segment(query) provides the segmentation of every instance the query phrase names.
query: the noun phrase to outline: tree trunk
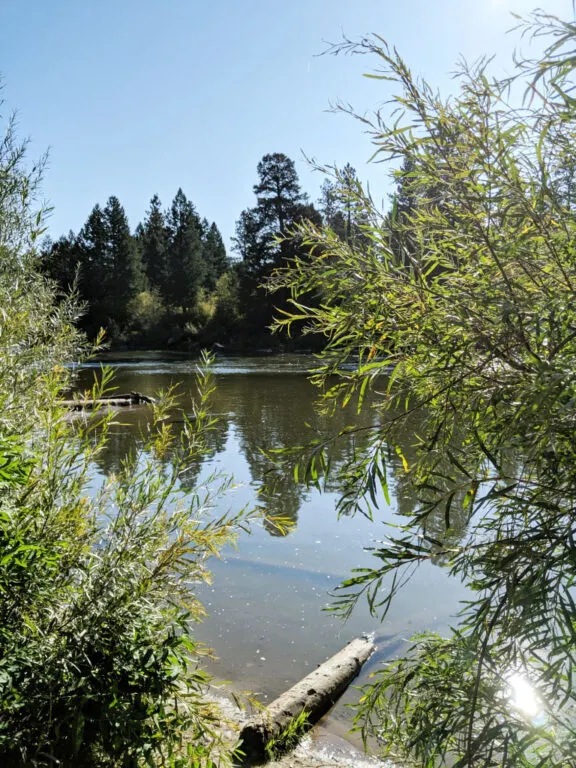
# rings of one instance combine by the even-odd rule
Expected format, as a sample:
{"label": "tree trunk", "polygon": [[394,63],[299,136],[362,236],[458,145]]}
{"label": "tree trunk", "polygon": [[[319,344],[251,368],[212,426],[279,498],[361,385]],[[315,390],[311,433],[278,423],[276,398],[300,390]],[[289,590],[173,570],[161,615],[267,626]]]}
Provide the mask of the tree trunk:
{"label": "tree trunk", "polygon": [[333,705],[357,675],[375,647],[370,639],[358,637],[269,705],[265,711],[249,720],[240,733],[241,744],[240,748],[245,754],[245,763],[250,764],[261,763],[266,760],[266,746],[271,739],[282,740],[282,734],[294,719],[305,711],[309,725],[318,721]]}

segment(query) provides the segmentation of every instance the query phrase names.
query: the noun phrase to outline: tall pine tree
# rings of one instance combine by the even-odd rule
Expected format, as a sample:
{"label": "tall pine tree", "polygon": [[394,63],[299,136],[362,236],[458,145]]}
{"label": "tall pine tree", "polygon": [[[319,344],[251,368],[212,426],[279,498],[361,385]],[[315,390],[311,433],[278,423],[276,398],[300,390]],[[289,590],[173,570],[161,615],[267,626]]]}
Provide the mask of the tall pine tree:
{"label": "tall pine tree", "polygon": [[128,302],[139,292],[145,288],[146,283],[135,241],[131,234],[125,212],[118,199],[112,195],[103,210],[96,204],[78,237],[80,264],[80,285],[81,295],[87,303],[89,308],[86,325],[92,334],[102,327],[108,329],[112,335],[124,329],[128,322]]}
{"label": "tall pine tree", "polygon": [[104,216],[108,237],[109,258],[111,265],[111,283],[110,304],[111,316],[123,327],[128,319],[128,303],[136,294],[144,290],[147,286],[146,278],[142,266],[138,249],[135,240],[131,234],[126,214],[117,197],[110,197],[104,210]]}
{"label": "tall pine tree", "polygon": [[43,243],[41,257],[41,268],[44,273],[56,282],[61,291],[66,295],[70,294],[75,287],[80,263],[80,255],[77,237],[71,230],[67,236],[61,236],[55,243],[48,239]]}
{"label": "tall pine tree", "polygon": [[165,216],[161,208],[161,202],[158,196],[154,195],[150,201],[150,205],[143,223],[139,228],[138,235],[141,251],[143,267],[147,276],[149,287],[160,294],[166,301],[169,297],[170,287],[170,258],[169,245],[170,235]]}
{"label": "tall pine tree", "polygon": [[200,220],[192,204],[180,188],[173,201],[168,217],[169,247],[169,279],[167,297],[170,304],[177,307],[190,308],[194,306],[198,291],[204,281],[205,273],[205,267],[201,237],[202,229]]}
{"label": "tall pine tree", "polygon": [[203,253],[205,266],[204,286],[210,291],[215,291],[217,280],[226,272],[230,265],[225,246],[221,235],[215,223],[213,223],[208,227],[204,227],[204,232],[202,240]]}
{"label": "tall pine tree", "polygon": [[257,166],[259,181],[253,188],[257,201],[256,207],[243,211],[236,227],[235,248],[242,255],[246,273],[258,279],[267,275],[275,267],[281,266],[284,259],[289,258],[292,245],[284,242],[277,243],[276,237],[287,233],[293,224],[314,210],[307,203],[306,197],[301,190],[294,162],[282,153],[266,154]]}
{"label": "tall pine tree", "polygon": [[357,199],[357,192],[359,188],[359,182],[356,171],[348,162],[342,170],[335,169],[334,177],[325,179],[322,185],[320,198],[318,202],[319,209],[322,215],[324,225],[331,228],[340,238],[350,244],[361,245],[362,241],[361,225],[365,214],[361,212]]}
{"label": "tall pine tree", "polygon": [[294,240],[286,241],[281,238],[298,222],[306,218],[320,224],[320,215],[308,201],[300,186],[294,162],[282,153],[266,154],[259,163],[257,169],[259,180],[253,187],[257,202],[255,207],[243,211],[237,223],[234,247],[243,259],[240,274],[240,292],[247,332],[251,334],[257,333],[268,336],[267,328],[271,323],[275,304],[282,303],[285,297],[277,293],[274,301],[262,290],[261,285],[270,275],[274,269],[285,265],[300,249]]}

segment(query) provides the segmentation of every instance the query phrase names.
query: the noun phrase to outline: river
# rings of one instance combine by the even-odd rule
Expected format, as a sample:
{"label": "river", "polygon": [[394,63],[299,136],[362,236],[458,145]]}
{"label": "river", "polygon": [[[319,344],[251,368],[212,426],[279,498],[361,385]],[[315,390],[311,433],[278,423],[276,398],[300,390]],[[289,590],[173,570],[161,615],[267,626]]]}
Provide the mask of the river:
{"label": "river", "polygon": [[[361,685],[376,667],[402,650],[411,634],[425,629],[446,630],[465,596],[464,588],[438,563],[430,561],[419,568],[394,602],[383,624],[372,617],[363,601],[346,623],[324,610],[331,602],[330,592],[356,567],[375,565],[373,556],[365,550],[386,536],[386,523],[398,521],[412,508],[413,500],[402,479],[403,470],[400,461],[391,462],[391,505],[382,499],[372,521],[361,515],[337,518],[335,510],[339,492],[335,488],[321,494],[273,471],[261,450],[301,444],[313,435],[306,422],[321,432],[335,431],[351,423],[366,425],[378,418],[369,406],[359,417],[352,409],[338,411],[332,422],[315,414],[316,391],[307,379],[307,372],[317,364],[313,357],[283,355],[279,356],[218,358],[214,366],[217,386],[212,405],[220,421],[211,438],[211,455],[185,479],[187,484],[202,483],[215,469],[232,473],[239,487],[223,501],[220,510],[237,509],[246,504],[259,505],[269,517],[280,514],[294,523],[283,536],[265,517],[247,534],[241,533],[236,548],[226,549],[221,560],[212,560],[213,585],[202,587],[199,593],[210,615],[195,631],[197,638],[212,648],[219,658],[207,666],[217,678],[230,681],[235,688],[256,692],[264,703],[277,696],[353,638],[365,632],[375,632],[378,648],[357,682]],[[106,362],[115,368],[117,390],[153,394],[177,382],[183,395],[182,407],[189,411],[197,361],[159,352],[110,354]],[[123,410],[121,423],[114,427],[107,450],[101,455],[94,475],[103,477],[116,469],[128,449],[139,440],[139,430],[149,414],[147,407]],[[351,714],[346,705],[359,695],[352,689],[332,712],[325,727],[342,733],[349,725]],[[89,386],[101,364],[92,362],[79,371],[78,388]],[[344,443],[334,459],[342,462],[351,446]],[[414,435],[407,434],[405,453],[409,454]]]}

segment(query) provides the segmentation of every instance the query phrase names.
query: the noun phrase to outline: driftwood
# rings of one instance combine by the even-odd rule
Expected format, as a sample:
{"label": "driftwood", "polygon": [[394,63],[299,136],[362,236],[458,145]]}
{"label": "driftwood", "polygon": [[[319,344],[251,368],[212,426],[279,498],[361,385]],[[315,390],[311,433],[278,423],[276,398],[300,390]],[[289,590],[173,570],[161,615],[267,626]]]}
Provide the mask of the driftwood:
{"label": "driftwood", "polygon": [[370,639],[358,637],[269,705],[264,712],[250,719],[243,727],[240,734],[241,743],[240,748],[245,755],[244,760],[247,764],[263,763],[266,759],[266,745],[273,739],[278,739],[294,719],[305,712],[310,725],[318,721],[333,705],[360,671],[363,665],[373,652],[375,647]]}
{"label": "driftwood", "polygon": [[84,410],[91,410],[97,407],[125,407],[138,405],[151,404],[155,402],[154,398],[137,392],[132,392],[125,394],[109,395],[94,399],[69,399],[61,401],[62,405],[75,411]]}

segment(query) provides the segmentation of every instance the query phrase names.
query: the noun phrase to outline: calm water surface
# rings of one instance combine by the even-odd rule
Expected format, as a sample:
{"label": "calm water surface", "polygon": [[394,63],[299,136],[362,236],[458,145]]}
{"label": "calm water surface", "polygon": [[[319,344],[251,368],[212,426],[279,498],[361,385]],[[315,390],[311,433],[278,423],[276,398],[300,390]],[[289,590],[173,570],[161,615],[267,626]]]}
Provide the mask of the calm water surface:
{"label": "calm water surface", "polygon": [[[402,466],[393,465],[392,506],[383,501],[372,522],[361,516],[337,518],[335,511],[338,495],[336,489],[320,494],[273,472],[260,450],[303,443],[312,436],[306,422],[323,431],[340,429],[349,423],[369,424],[378,418],[371,408],[359,417],[353,412],[339,412],[333,424],[315,415],[314,401],[317,394],[305,375],[316,364],[313,358],[286,355],[254,358],[219,358],[214,368],[218,385],[213,405],[221,420],[212,438],[211,455],[185,479],[188,485],[203,481],[216,469],[232,473],[240,487],[222,503],[222,508],[238,509],[247,503],[260,505],[271,515],[289,517],[295,524],[284,537],[265,519],[239,538],[237,549],[227,548],[222,559],[212,561],[213,584],[200,590],[210,616],[196,630],[196,636],[215,650],[219,660],[210,664],[210,671],[218,677],[233,682],[236,687],[257,692],[264,701],[275,697],[352,639],[364,632],[376,632],[378,651],[366,666],[359,683],[363,683],[378,664],[400,652],[411,634],[424,629],[446,629],[465,595],[463,588],[440,565],[432,562],[420,567],[394,603],[383,624],[376,622],[362,602],[346,623],[323,610],[331,601],[329,592],[356,567],[375,564],[374,558],[364,550],[386,536],[385,522],[401,521],[401,515],[410,511],[413,499],[402,484]],[[110,355],[107,362],[115,367],[118,391],[136,391],[151,394],[178,382],[185,397],[182,404],[186,410],[194,384],[195,360],[172,359],[164,353]],[[150,416],[146,408],[122,410],[122,424],[114,428],[110,445],[99,461],[98,474],[106,475],[116,469],[129,448],[138,440],[139,427]],[[91,364],[79,372],[78,387],[89,386],[99,366]],[[350,716],[341,703],[331,715],[333,726]],[[342,462],[352,446],[343,444],[334,458]],[[406,435],[405,455],[409,455],[414,435]],[[348,692],[345,701],[354,701],[354,692]]]}

